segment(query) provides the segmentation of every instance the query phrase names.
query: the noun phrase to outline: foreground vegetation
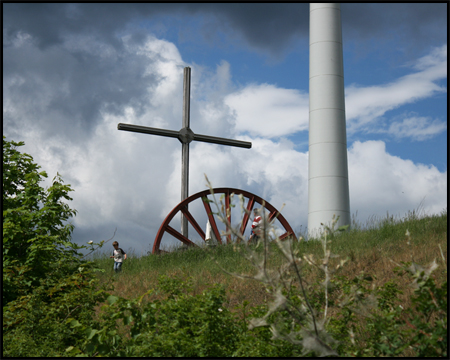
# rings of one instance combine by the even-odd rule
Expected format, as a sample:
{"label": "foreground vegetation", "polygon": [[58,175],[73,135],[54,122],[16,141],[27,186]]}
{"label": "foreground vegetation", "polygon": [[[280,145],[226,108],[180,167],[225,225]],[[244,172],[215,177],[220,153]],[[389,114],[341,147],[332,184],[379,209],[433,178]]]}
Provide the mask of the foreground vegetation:
{"label": "foreground vegetation", "polygon": [[[99,276],[101,283],[114,285],[113,295],[122,298],[137,298],[144,289],[155,289],[142,299],[142,312],[153,303],[166,304],[169,299],[182,307],[183,301],[191,302],[218,286],[225,290],[220,304],[215,306],[233,314],[235,345],[219,356],[289,356],[314,355],[369,356],[447,356],[447,273],[446,268],[447,240],[447,213],[436,216],[419,218],[414,212],[401,219],[387,217],[366,230],[357,229],[341,234],[329,234],[327,248],[340,255],[328,259],[329,278],[327,300],[325,296],[324,282],[326,275],[323,266],[324,252],[323,241],[293,242],[293,249],[303,261],[299,265],[307,296],[303,295],[299,281],[281,290],[287,300],[271,314],[274,302],[281,301],[275,285],[264,281],[249,257],[263,259],[264,247],[248,248],[244,245],[229,245],[203,249],[197,248],[165,254],[130,258],[124,265],[123,274],[113,274],[111,261],[104,255],[97,255],[94,263],[106,271]],[[307,306],[305,300],[309,301],[322,332],[319,337],[330,347],[317,346],[315,339],[311,339],[310,349],[305,349],[303,328],[308,328],[306,316],[293,325],[296,307]],[[273,240],[268,246],[267,271],[286,266],[286,257]],[[204,318],[203,307],[197,308],[184,308],[183,313],[190,311],[183,326],[190,330],[189,318],[201,318],[205,327],[209,322]],[[182,351],[173,350],[156,354],[171,356],[189,356]],[[174,319],[165,324],[168,332],[174,326],[179,326],[178,320]],[[266,325],[260,328],[252,327],[263,317]],[[248,278],[233,276],[228,273],[246,274]],[[170,291],[177,292],[178,300],[170,297]],[[164,313],[172,314],[172,303],[170,309],[164,308]],[[291,312],[286,305],[288,299],[292,304]],[[168,280],[172,287],[167,289]],[[417,264],[429,264],[422,267]]]}
{"label": "foreground vegetation", "polygon": [[[237,244],[191,249],[161,255],[135,256],[129,251],[121,273],[114,274],[109,252],[101,254],[103,242],[80,246],[69,241],[72,228],[66,221],[76,213],[63,200],[71,200],[68,194],[71,190],[58,175],[49,189],[39,188],[39,182],[45,175],[28,155],[20,153],[15,149],[23,143],[7,142],[3,139],[3,356],[27,357],[42,356],[185,356],[193,357],[258,356],[282,357],[305,356],[447,356],[447,211],[431,217],[412,212],[403,218],[387,217],[364,227],[353,226],[353,230],[327,229],[324,238],[308,242],[298,239],[280,242],[270,233],[255,247]],[[87,257],[80,254],[83,248],[92,254]]]}

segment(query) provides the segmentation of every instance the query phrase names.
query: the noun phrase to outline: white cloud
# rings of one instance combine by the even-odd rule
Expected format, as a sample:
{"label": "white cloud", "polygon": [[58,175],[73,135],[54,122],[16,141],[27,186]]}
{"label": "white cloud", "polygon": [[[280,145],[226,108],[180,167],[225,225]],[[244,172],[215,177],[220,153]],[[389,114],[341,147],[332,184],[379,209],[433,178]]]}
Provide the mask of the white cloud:
{"label": "white cloud", "polygon": [[447,77],[447,47],[445,44],[443,47],[436,49],[429,55],[423,58],[419,59],[414,67],[419,71],[415,73],[404,76],[391,83],[384,85],[365,87],[360,87],[356,85],[351,85],[346,88],[346,112],[347,124],[349,133],[354,133],[357,131],[372,130],[375,121],[387,112],[400,106],[441,93],[445,93],[447,88],[434,83]]}
{"label": "white cloud", "polygon": [[410,65],[417,70],[425,70],[429,68],[438,67],[439,69],[442,64],[447,62],[447,43],[441,47],[433,49],[430,54],[419,59],[414,63]]}
{"label": "white cloud", "polygon": [[413,163],[412,161],[393,156],[386,152],[384,141],[371,141],[363,142],[355,141],[349,150],[348,157],[351,213],[358,211],[358,219],[364,223],[366,219],[373,215],[383,217],[388,210],[390,214],[402,215],[417,208],[424,199],[423,211],[427,214],[433,214],[440,213],[447,205],[447,172],[440,172],[436,167]]}
{"label": "white cloud", "polygon": [[395,121],[391,123],[387,131],[380,131],[385,132],[398,138],[403,138],[408,137],[414,140],[421,141],[429,139],[434,136],[446,130],[447,126],[446,122],[442,122],[437,119],[432,120],[431,118],[427,117],[412,116],[410,117],[406,117],[399,121]]}
{"label": "white cloud", "polygon": [[197,65],[192,65],[191,94],[191,128],[194,133],[228,138],[235,138],[237,134],[235,126],[235,116],[229,106],[224,103],[224,95],[233,91],[233,85],[231,79],[230,63],[222,60],[216,67],[215,71],[206,67]]}
{"label": "white cloud", "polygon": [[236,117],[236,130],[240,132],[247,132],[253,136],[261,136],[270,138],[284,136],[300,131],[308,129],[309,100],[308,95],[297,90],[277,88],[273,85],[267,84],[256,85],[252,84],[235,93],[228,95],[225,99],[225,103],[235,111]]}
{"label": "white cloud", "polygon": [[[214,187],[228,187],[242,189],[260,196],[279,210],[286,204],[282,212],[295,231],[299,230],[301,224],[306,225],[307,213],[307,167],[308,161],[307,154],[296,151],[293,143],[287,140],[276,142],[269,139],[253,138],[246,136],[243,140],[252,142],[252,149],[230,148],[207,144],[198,143],[191,153],[191,173],[190,186],[192,193],[206,189],[203,175],[205,172]],[[179,187],[179,180],[172,185]]]}

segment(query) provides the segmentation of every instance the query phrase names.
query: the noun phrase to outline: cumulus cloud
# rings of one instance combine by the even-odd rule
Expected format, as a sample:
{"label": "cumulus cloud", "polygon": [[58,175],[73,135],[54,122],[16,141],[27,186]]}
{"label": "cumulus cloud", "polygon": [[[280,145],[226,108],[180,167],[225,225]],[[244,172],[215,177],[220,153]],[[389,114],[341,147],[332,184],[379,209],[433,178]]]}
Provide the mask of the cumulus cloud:
{"label": "cumulus cloud", "polygon": [[305,225],[307,210],[307,170],[308,158],[307,154],[295,150],[294,145],[291,141],[284,139],[276,142],[270,139],[256,138],[245,136],[243,140],[252,142],[252,149],[229,148],[206,144],[198,143],[191,153],[192,158],[191,175],[191,191],[196,192],[206,189],[203,176],[205,172],[214,187],[228,187],[242,189],[258,195],[273,205],[277,209],[283,208],[283,214],[297,232],[300,228],[301,224]]}
{"label": "cumulus cloud", "polygon": [[447,171],[441,173],[434,165],[415,164],[410,160],[391,155],[387,152],[383,141],[369,141],[363,142],[355,141],[349,150],[348,157],[351,213],[358,213],[358,219],[363,222],[371,216],[376,215],[380,218],[387,212],[397,216],[402,216],[409,211],[416,210],[423,201],[423,206],[421,210],[428,214],[436,214],[447,208]]}

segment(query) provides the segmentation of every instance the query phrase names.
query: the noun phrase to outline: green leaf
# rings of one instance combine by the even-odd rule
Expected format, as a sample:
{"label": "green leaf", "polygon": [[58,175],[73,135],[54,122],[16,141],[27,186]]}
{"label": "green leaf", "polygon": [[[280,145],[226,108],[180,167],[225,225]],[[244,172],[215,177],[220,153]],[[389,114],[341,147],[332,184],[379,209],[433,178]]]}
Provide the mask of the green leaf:
{"label": "green leaf", "polygon": [[111,305],[115,303],[115,302],[119,300],[119,297],[111,295],[109,297],[108,295],[107,301],[109,305]]}
{"label": "green leaf", "polygon": [[78,327],[83,325],[78,322],[80,321],[73,319],[75,320],[71,320],[70,323],[70,324],[72,328]]}
{"label": "green leaf", "polygon": [[87,332],[87,334],[89,334],[87,338],[90,340],[90,338],[91,340],[94,335],[98,333],[98,330],[94,329],[88,329]]}

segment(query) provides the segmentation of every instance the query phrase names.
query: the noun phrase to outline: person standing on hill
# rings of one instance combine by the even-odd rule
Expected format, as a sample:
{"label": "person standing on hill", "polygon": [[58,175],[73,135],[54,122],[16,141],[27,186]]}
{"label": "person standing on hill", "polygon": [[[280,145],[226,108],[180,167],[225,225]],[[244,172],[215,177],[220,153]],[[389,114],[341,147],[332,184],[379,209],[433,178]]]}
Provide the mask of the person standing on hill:
{"label": "person standing on hill", "polygon": [[113,255],[109,257],[114,259],[114,271],[117,273],[121,271],[121,268],[123,260],[126,260],[127,256],[127,255],[123,249],[119,248],[119,245],[117,241],[114,241],[113,244],[114,249],[113,251]]}
{"label": "person standing on hill", "polygon": [[262,218],[259,214],[259,210],[256,208],[253,210],[254,214],[254,219],[252,224],[252,228],[249,240],[249,244],[254,243],[256,244],[258,240],[261,236],[261,222]]}

